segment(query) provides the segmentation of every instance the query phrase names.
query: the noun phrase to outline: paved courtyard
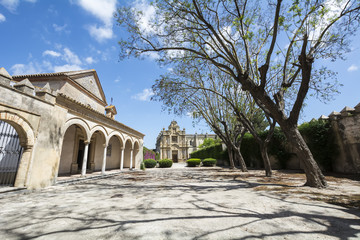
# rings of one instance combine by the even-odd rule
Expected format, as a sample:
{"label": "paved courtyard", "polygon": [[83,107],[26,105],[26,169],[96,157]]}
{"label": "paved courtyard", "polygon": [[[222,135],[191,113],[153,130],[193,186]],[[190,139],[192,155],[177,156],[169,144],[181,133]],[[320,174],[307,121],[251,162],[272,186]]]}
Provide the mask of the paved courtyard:
{"label": "paved courtyard", "polygon": [[357,195],[360,191],[359,181],[333,177],[329,179],[330,188],[323,190],[312,189],[305,187],[298,187],[304,182],[302,174],[286,175],[278,171],[272,179],[262,178],[263,173],[259,171],[252,171],[248,173],[233,172],[229,170],[204,168],[185,168],[178,165],[171,169],[148,169],[144,172],[140,171],[128,171],[102,179],[93,179],[71,184],[63,184],[32,192],[0,194],[0,239],[360,239],[360,210],[327,203],[318,200],[328,197]]}

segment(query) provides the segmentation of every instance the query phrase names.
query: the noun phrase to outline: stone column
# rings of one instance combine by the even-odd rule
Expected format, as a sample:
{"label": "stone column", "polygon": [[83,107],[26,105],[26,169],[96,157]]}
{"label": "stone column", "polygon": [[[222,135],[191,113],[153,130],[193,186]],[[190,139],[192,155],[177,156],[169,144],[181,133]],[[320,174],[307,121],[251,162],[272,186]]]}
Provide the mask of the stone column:
{"label": "stone column", "polygon": [[122,147],[121,150],[121,155],[120,166],[120,170],[123,170],[124,160],[124,147]]}
{"label": "stone column", "polygon": [[130,169],[132,169],[133,165],[132,167],[133,159],[133,149],[131,149],[130,152]]}
{"label": "stone column", "polygon": [[84,142],[85,146],[83,160],[82,165],[82,169],[81,176],[85,176],[86,174],[87,165],[88,155],[88,151],[89,143],[91,142],[86,141]]}
{"label": "stone column", "polygon": [[24,147],[22,155],[18,169],[16,177],[16,180],[14,184],[14,187],[23,187],[26,185],[26,181],[28,177],[29,176],[27,176],[31,158],[33,146],[32,145],[30,146],[26,146]]}
{"label": "stone column", "polygon": [[107,155],[106,157],[107,153],[107,145],[105,144],[103,145],[104,149],[104,152],[102,166],[102,174],[105,174],[106,166],[106,159]]}

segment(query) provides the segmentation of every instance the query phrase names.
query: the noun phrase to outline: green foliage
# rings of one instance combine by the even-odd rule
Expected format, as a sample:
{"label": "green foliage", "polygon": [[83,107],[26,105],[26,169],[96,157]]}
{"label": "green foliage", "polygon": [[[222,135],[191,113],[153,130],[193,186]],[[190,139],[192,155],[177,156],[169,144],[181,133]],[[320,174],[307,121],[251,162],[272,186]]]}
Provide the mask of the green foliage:
{"label": "green foliage", "polygon": [[201,161],[201,159],[197,158],[193,158],[189,159],[185,162],[187,162],[187,166],[190,167],[195,167],[199,165],[200,165]]}
{"label": "green foliage", "polygon": [[[338,153],[330,123],[323,120],[313,120],[299,126],[299,130],[311,151],[315,160],[325,171],[332,171],[332,162]],[[285,169],[288,161],[293,154],[287,150],[288,143],[284,134],[280,128],[276,127],[272,138],[268,146],[268,151],[269,155],[275,156],[279,162],[280,168]],[[242,140],[241,151],[247,166],[256,167],[263,167],[263,164],[259,147],[253,136],[247,133]],[[260,135],[264,140],[268,132],[264,130]]]}
{"label": "green foliage", "polygon": [[205,166],[209,166],[211,167],[217,164],[215,163],[217,162],[216,159],[212,158],[207,158],[202,161],[204,167]]}
{"label": "green foliage", "polygon": [[146,170],[144,162],[141,162],[140,167],[141,170],[145,171]]}
{"label": "green foliage", "polygon": [[263,167],[263,164],[261,160],[261,156],[259,147],[257,143],[252,135],[248,133],[246,133],[243,138],[241,144],[241,153],[247,166],[261,168],[259,167]]}
{"label": "green foliage", "polygon": [[163,160],[159,160],[159,167],[162,168],[170,168],[172,166],[173,162],[171,159],[161,159]]}
{"label": "green foliage", "polygon": [[223,151],[222,148],[222,144],[217,144],[209,147],[203,148],[193,152],[190,154],[191,158],[201,158],[199,159],[211,158],[227,160],[228,158],[227,151]]}
{"label": "green foliage", "polygon": [[310,122],[304,123],[299,126],[299,131],[303,136],[315,159],[325,171],[332,171],[332,162],[339,152],[335,143],[334,135],[329,122],[322,120],[311,120]]}
{"label": "green foliage", "polygon": [[143,161],[144,164],[146,168],[154,168],[156,166],[157,162],[153,159],[147,159]]}
{"label": "green foliage", "polygon": [[199,145],[199,147],[200,149],[213,146],[213,145],[220,144],[221,142],[221,140],[219,139],[205,138],[202,144]]}

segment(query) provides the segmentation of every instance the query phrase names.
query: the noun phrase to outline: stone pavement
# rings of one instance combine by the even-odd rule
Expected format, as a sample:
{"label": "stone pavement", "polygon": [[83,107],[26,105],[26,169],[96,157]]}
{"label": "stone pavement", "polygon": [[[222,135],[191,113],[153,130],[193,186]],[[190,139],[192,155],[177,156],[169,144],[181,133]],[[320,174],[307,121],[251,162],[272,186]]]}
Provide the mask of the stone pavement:
{"label": "stone pavement", "polygon": [[[95,179],[72,183],[66,183],[41,190],[15,194],[0,194],[0,239],[360,239],[360,211],[302,198],[294,194],[265,191],[257,191],[256,188],[266,185],[260,181],[254,181],[247,177],[239,178],[234,177],[230,178],[219,177],[220,168],[186,168],[177,164],[171,169],[148,169],[144,172],[140,171],[126,171],[107,178]],[[267,185],[281,186],[273,183]]]}

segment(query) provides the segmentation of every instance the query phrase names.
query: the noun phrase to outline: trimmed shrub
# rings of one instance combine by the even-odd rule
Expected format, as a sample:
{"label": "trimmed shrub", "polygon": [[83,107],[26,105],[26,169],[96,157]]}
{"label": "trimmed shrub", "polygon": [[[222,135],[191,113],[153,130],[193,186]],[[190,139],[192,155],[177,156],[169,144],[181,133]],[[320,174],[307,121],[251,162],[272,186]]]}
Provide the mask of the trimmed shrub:
{"label": "trimmed shrub", "polygon": [[208,147],[195,151],[190,154],[191,158],[198,158],[203,159],[208,158],[223,159],[227,159],[227,152],[222,150],[222,144],[218,144]]}
{"label": "trimmed shrub", "polygon": [[212,167],[212,166],[216,165],[216,159],[212,158],[207,158],[202,161],[203,165],[204,166],[208,166]]}
{"label": "trimmed shrub", "polygon": [[201,161],[201,159],[197,158],[193,158],[189,159],[185,162],[187,162],[187,166],[190,167],[195,167],[199,165],[200,165]]}
{"label": "trimmed shrub", "polygon": [[173,162],[171,159],[161,159],[163,160],[159,160],[159,167],[162,168],[170,168],[172,166]]}
{"label": "trimmed shrub", "polygon": [[153,159],[146,159],[143,161],[146,168],[154,168],[156,166],[157,162]]}

